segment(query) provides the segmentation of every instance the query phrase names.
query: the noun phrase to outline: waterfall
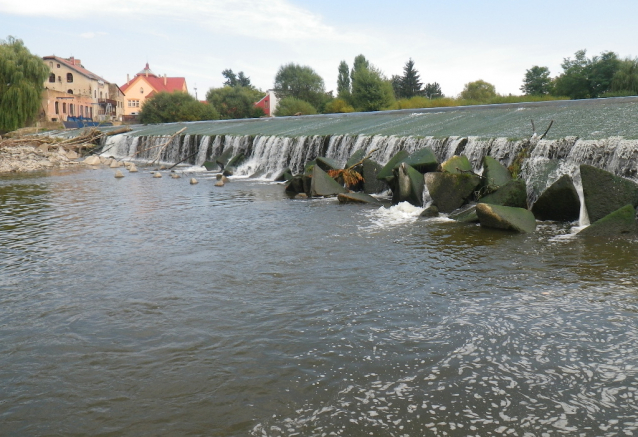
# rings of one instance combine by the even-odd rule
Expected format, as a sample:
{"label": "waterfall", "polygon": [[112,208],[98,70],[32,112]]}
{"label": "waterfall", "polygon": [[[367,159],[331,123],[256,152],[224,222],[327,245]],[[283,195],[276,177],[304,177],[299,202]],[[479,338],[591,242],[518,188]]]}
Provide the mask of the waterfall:
{"label": "waterfall", "polygon": [[306,163],[322,155],[335,160],[342,166],[355,151],[363,150],[381,164],[385,164],[401,149],[410,153],[425,147],[430,147],[441,162],[455,155],[462,154],[468,157],[477,173],[481,172],[482,159],[488,154],[509,167],[520,153],[526,153],[520,175],[527,182],[529,202],[533,203],[541,192],[564,174],[570,174],[575,180],[579,179],[578,168],[580,164],[588,164],[604,169],[620,176],[636,179],[638,175],[638,141],[616,137],[593,140],[569,136],[553,140],[527,141],[501,137],[489,138],[451,136],[443,138],[432,137],[368,135],[317,135],[289,137],[266,135],[186,135],[174,137],[166,147],[160,147],[169,140],[170,135],[150,136],[135,136],[119,135],[107,138],[104,144],[105,154],[122,159],[134,159],[147,162],[155,160],[160,153],[160,162],[170,164],[184,160],[185,164],[201,166],[204,161],[213,159],[231,148],[233,156],[243,152],[247,159],[236,171],[236,176],[271,179],[288,167],[295,173],[302,172]]}

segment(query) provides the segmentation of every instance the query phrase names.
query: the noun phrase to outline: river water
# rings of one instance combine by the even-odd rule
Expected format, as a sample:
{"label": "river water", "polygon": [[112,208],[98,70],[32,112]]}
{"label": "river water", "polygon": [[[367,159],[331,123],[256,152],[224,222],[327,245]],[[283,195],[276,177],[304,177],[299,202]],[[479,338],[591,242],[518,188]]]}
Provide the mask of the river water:
{"label": "river water", "polygon": [[638,241],[585,240],[573,236],[569,226],[541,222],[535,234],[519,235],[458,224],[445,219],[417,219],[420,210],[404,205],[388,208],[337,204],[336,200],[288,200],[281,185],[257,180],[236,180],[219,189],[208,175],[198,174],[199,184],[190,186],[187,179],[153,178],[145,171],[117,180],[107,169],[62,171],[0,178],[0,436],[53,435],[151,436],[164,435],[242,436],[603,435],[638,435]]}

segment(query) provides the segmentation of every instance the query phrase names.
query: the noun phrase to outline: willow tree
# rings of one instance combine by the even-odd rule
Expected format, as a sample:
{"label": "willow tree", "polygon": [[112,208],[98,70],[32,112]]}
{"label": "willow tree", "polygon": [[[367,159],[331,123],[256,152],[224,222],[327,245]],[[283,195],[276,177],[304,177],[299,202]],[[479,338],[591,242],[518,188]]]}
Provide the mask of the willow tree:
{"label": "willow tree", "polygon": [[41,58],[30,53],[21,40],[9,36],[6,41],[0,41],[0,130],[11,131],[22,127],[35,117],[40,107],[41,97],[44,82],[48,75],[49,70]]}

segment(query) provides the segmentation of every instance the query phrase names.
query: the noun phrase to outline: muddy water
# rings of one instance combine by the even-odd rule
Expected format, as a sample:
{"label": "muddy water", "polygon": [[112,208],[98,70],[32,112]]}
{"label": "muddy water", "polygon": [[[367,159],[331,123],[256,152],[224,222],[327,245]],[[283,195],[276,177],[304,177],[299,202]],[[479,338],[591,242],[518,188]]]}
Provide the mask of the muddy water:
{"label": "muddy water", "polygon": [[187,179],[153,179],[146,171],[117,181],[109,170],[67,172],[0,178],[0,435],[410,436],[423,435],[630,435],[638,433],[638,274],[638,242],[574,239],[569,226],[544,223],[531,236],[495,232],[442,219],[417,220],[418,210],[405,206],[388,209],[340,205],[332,200],[294,201],[284,198],[282,186],[262,181],[235,181],[220,189],[202,175],[198,185],[190,186]]}

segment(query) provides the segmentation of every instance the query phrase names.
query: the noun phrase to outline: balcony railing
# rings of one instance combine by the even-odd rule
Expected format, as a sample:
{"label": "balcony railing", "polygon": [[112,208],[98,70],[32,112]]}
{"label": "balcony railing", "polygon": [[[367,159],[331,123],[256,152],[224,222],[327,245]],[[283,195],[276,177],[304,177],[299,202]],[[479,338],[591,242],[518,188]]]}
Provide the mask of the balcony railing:
{"label": "balcony railing", "polygon": [[112,99],[98,99],[98,104],[101,105],[105,106],[109,104],[113,107],[117,107],[117,101]]}

